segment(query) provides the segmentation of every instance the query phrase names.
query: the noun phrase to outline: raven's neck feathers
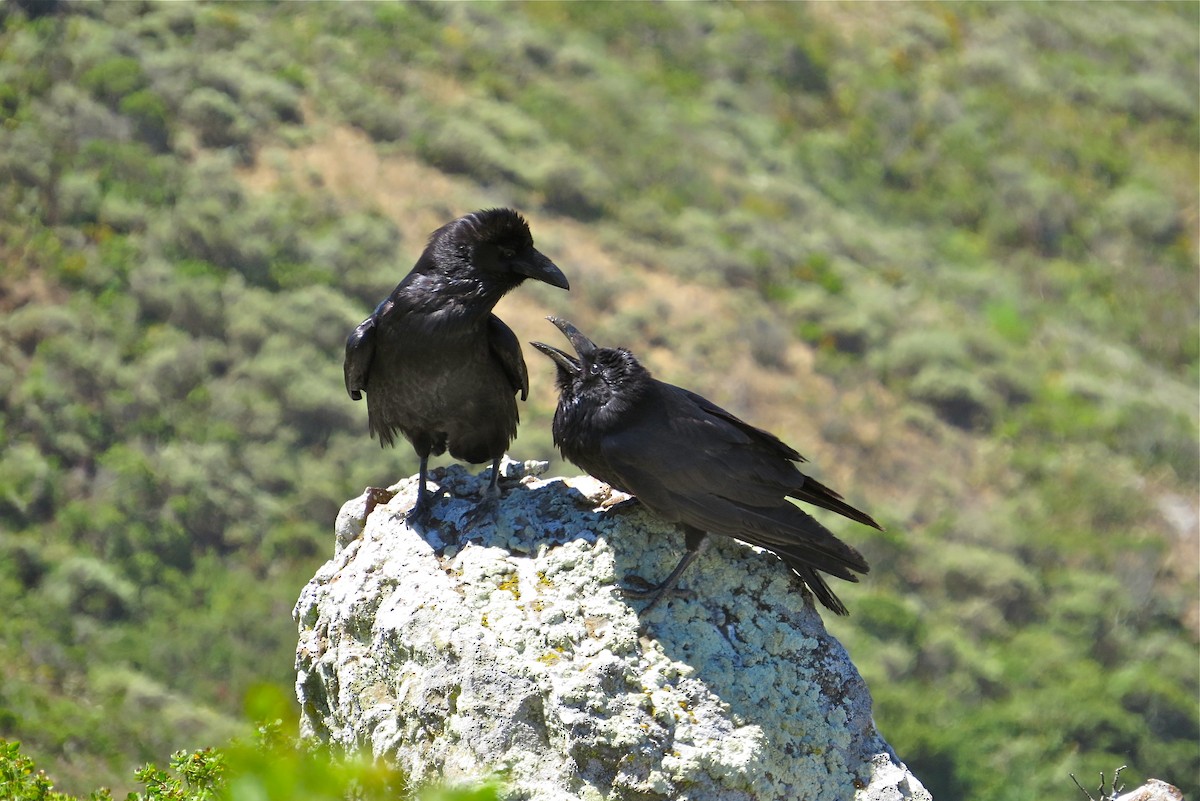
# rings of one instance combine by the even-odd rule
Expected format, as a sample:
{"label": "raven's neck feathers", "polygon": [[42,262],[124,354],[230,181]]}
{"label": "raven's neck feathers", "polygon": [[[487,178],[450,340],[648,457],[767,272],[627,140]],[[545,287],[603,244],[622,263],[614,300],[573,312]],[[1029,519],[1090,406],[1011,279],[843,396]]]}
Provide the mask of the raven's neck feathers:
{"label": "raven's neck feathers", "polygon": [[451,267],[447,269],[446,263],[436,264],[427,250],[413,269],[392,294],[392,301],[406,314],[436,314],[456,319],[473,318],[486,319],[494,307],[505,294],[520,284],[521,280],[504,280],[499,276],[483,276],[470,270],[468,255],[462,268]]}

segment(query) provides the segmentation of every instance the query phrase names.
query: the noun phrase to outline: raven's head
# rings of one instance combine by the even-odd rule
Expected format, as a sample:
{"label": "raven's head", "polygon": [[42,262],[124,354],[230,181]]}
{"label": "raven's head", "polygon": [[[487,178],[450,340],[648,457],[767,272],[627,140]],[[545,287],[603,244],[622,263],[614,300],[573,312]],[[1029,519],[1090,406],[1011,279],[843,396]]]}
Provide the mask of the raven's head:
{"label": "raven's head", "polygon": [[568,279],[551,260],[535,249],[528,224],[520,214],[512,209],[499,208],[478,211],[456,219],[434,232],[426,252],[433,253],[435,263],[452,278],[483,282],[503,291],[516,287],[528,277],[564,289],[569,289]]}
{"label": "raven's head", "polygon": [[626,411],[642,397],[650,383],[651,375],[629,351],[623,348],[608,348],[598,347],[569,322],[553,317],[546,318],[565,334],[578,355],[574,356],[544,343],[536,342],[530,344],[556,363],[557,369],[557,382],[560,394],[559,411],[600,423]]}

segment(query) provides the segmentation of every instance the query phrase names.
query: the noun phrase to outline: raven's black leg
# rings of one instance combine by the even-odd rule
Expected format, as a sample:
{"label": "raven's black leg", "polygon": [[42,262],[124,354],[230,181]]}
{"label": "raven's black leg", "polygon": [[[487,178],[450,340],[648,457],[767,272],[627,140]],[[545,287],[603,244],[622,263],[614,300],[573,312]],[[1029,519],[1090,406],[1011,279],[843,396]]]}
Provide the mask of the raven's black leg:
{"label": "raven's black leg", "polygon": [[652,610],[662,601],[664,597],[672,592],[689,565],[706,550],[709,544],[709,540],[705,532],[689,528],[686,532],[686,553],[664,581],[657,585],[644,590],[623,589],[623,595],[636,599],[650,599],[650,603],[641,610],[640,614],[644,615]]}
{"label": "raven's black leg", "polygon": [[490,480],[475,508],[470,512],[466,519],[467,526],[472,528],[486,524],[493,524],[497,514],[501,492],[498,484],[500,456],[492,461],[492,472]]}
{"label": "raven's black leg", "polygon": [[419,479],[417,499],[409,513],[409,520],[421,521],[428,515],[430,504],[427,488],[428,460],[430,454],[426,453],[420,456]]}
{"label": "raven's black leg", "polygon": [[488,486],[485,491],[484,496],[485,500],[491,500],[493,501],[501,496],[501,492],[498,483],[501,457],[496,457],[492,463],[492,475]]}

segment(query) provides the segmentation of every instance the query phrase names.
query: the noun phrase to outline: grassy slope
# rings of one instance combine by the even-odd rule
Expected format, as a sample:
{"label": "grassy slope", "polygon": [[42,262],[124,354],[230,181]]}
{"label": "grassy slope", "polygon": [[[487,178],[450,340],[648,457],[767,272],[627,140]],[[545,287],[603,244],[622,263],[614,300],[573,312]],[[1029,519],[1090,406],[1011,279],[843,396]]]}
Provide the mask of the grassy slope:
{"label": "grassy slope", "polygon": [[[291,597],[326,548],[328,520],[341,497],[413,469],[407,453],[379,453],[361,437],[361,412],[339,396],[338,338],[409,265],[428,231],[462,209],[511,202],[529,211],[539,245],[573,277],[571,296],[535,288],[506,299],[499,311],[525,340],[550,336],[544,313],[566,314],[597,339],[632,346],[660,376],[693,387],[796,443],[828,480],[887,522],[886,536],[839,526],[878,566],[864,586],[845,591],[854,616],[831,623],[872,683],[882,731],[940,797],[1021,798],[1065,788],[1065,778],[1128,763],[1141,772],[1195,774],[1196,530],[1171,526],[1164,508],[1196,514],[1195,45],[1179,38],[1196,15],[1180,5],[1135,15],[1129,7],[874,6],[871,16],[840,5],[736,7],[532,6],[358,6],[345,8],[165,7],[6,33],[25,63],[3,62],[14,87],[8,144],[59,119],[85,119],[163,155],[134,154],[166,177],[59,134],[60,200],[47,200],[49,180],[8,161],[5,304],[5,366],[19,379],[5,401],[6,550],[5,595],[21,611],[0,632],[16,659],[5,663],[0,728],[57,757],[80,788],[130,756],[162,758],[189,726],[193,737],[220,737],[249,682],[287,680]],[[58,83],[145,125],[150,98],[131,108],[113,50],[135,56],[134,81],[163,102],[167,145],[126,133]],[[514,454],[549,457],[550,370],[533,362],[534,391]],[[27,404],[68,371],[82,332],[89,339],[67,393],[85,400],[32,417]],[[60,342],[54,308],[91,311],[100,322]],[[42,50],[56,35],[80,44],[70,62]],[[213,527],[212,495],[233,511]],[[225,149],[241,155],[233,167],[210,154]]]}

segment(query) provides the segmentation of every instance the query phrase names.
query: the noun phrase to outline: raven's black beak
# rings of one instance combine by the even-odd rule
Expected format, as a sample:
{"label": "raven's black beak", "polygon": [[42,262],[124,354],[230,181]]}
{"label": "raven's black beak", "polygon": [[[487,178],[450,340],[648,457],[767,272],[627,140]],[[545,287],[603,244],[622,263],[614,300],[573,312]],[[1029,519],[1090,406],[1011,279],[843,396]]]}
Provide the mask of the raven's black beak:
{"label": "raven's black beak", "polygon": [[595,344],[569,322],[561,319],[551,316],[546,318],[562,331],[570,341],[580,358],[572,356],[563,351],[543,343],[537,342],[530,343],[538,350],[550,358],[562,369],[572,375],[578,375],[582,372],[581,359],[589,356],[597,349]]}
{"label": "raven's black beak", "polygon": [[541,342],[530,342],[531,345],[555,362],[559,368],[571,375],[578,376],[582,371],[579,361],[565,352]]}
{"label": "raven's black beak", "polygon": [[550,316],[546,319],[556,326],[569,340],[580,357],[585,358],[591,355],[598,348],[595,344],[578,330],[575,326],[568,321]]}
{"label": "raven's black beak", "polygon": [[512,263],[512,269],[520,274],[565,290],[570,289],[568,280],[559,268],[548,258],[535,249],[531,249],[529,256]]}

